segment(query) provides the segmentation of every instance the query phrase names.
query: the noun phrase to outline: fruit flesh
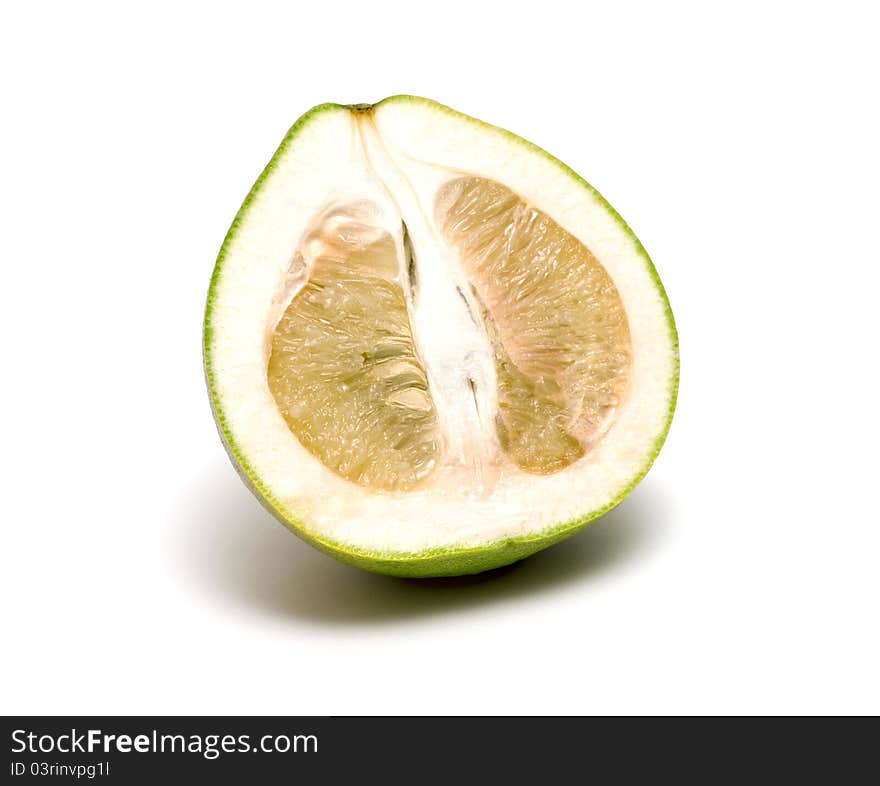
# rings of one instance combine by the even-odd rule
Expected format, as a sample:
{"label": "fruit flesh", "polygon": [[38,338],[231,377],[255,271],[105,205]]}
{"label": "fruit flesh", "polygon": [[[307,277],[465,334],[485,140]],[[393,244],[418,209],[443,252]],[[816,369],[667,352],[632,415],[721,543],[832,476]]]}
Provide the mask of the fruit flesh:
{"label": "fruit flesh", "polygon": [[[626,314],[611,279],[589,250],[552,220],[497,182],[477,177],[458,177],[446,183],[435,196],[435,224],[448,245],[454,249],[472,290],[466,296],[476,327],[487,335],[493,352],[496,409],[489,451],[496,469],[544,475],[560,471],[585,455],[607,430],[627,389],[631,352]],[[272,332],[268,384],[284,420],[303,445],[338,475],[371,489],[394,492],[409,491],[428,481],[444,464],[444,437],[411,324],[413,303],[407,284],[412,262],[388,233],[371,223],[369,209],[335,210],[323,217],[302,243],[295,262],[305,269],[306,284],[295,294]]]}
{"label": "fruit flesh", "polygon": [[590,251],[548,216],[530,206],[505,186],[484,178],[463,177],[446,184],[438,194],[436,212],[445,237],[456,248],[492,334],[498,385],[498,427],[502,445],[520,469],[541,474],[558,471],[580,458],[607,429],[626,391],[631,354],[629,329],[623,304],[608,274]]}
{"label": "fruit flesh", "polygon": [[294,265],[307,266],[308,280],[287,307],[273,334],[268,369],[269,386],[283,418],[302,444],[334,471],[357,484],[389,491],[411,488],[433,471],[440,453],[436,414],[428,389],[425,372],[416,356],[404,292],[398,281],[397,253],[392,236],[363,223],[355,211],[341,211],[327,217],[305,241]]}

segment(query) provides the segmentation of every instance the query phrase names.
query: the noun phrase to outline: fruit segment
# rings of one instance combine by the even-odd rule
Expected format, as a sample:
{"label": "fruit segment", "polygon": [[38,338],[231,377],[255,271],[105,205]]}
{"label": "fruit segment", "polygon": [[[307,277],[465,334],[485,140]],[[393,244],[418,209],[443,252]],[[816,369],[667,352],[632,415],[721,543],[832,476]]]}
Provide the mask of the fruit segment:
{"label": "fruit segment", "polygon": [[268,372],[269,388],[287,425],[305,447],[339,475],[364,486],[390,491],[410,489],[429,475],[439,461],[438,421],[423,368],[416,355],[404,291],[398,281],[398,253],[391,235],[360,221],[356,211],[343,211],[327,216],[303,242],[295,265],[305,266],[308,279],[286,308],[272,336]]}
{"label": "fruit segment", "polygon": [[436,197],[436,220],[448,242],[457,249],[493,342],[498,388],[497,426],[500,444],[523,471],[543,474],[558,471],[580,458],[607,430],[626,392],[631,361],[631,340],[625,311],[618,293],[606,271],[587,248],[544,213],[528,205],[507,187],[486,178],[462,177],[445,184]]}

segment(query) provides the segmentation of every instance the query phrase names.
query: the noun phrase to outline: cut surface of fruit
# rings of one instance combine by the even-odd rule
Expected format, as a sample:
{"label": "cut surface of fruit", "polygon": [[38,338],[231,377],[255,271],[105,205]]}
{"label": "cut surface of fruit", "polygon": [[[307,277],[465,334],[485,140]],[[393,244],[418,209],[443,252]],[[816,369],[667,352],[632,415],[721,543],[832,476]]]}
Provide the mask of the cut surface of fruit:
{"label": "cut surface of fruit", "polygon": [[210,289],[205,324],[205,363],[212,403],[225,445],[245,481],[280,520],[306,540],[345,561],[379,572],[416,576],[475,572],[518,560],[573,533],[620,501],[648,470],[668,430],[677,390],[677,336],[663,288],[639,242],[598,194],[558,161],[515,136],[423,99],[401,96],[370,106],[321,105],[296,123],[244,204],[221,250]]}

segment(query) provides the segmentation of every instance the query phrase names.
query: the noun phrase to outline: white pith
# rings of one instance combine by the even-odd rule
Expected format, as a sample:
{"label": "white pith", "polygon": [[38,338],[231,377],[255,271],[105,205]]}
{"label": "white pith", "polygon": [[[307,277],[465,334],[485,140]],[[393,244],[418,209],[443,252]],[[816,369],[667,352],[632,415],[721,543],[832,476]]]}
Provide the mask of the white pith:
{"label": "white pith", "polygon": [[[423,102],[398,101],[381,104],[366,116],[343,109],[325,111],[312,117],[281,156],[255,196],[228,247],[214,293],[209,352],[216,402],[237,450],[285,516],[319,537],[369,551],[404,553],[454,546],[472,547],[507,537],[536,533],[588,514],[614,501],[649,460],[666,425],[673,389],[675,354],[663,298],[635,242],[598,198],[551,159],[502,132]],[[268,339],[281,308],[278,295],[290,296],[289,268],[306,228],[326,205],[370,200],[382,206],[388,230],[398,236],[402,211],[417,254],[419,279],[426,292],[447,291],[430,285],[456,268],[443,260],[451,253],[433,227],[433,197],[442,182],[462,174],[473,174],[499,181],[550,216],[591,250],[612,278],[628,314],[633,353],[629,392],[605,438],[582,459],[556,474],[541,476],[514,471],[503,473],[489,494],[475,494],[472,484],[443,482],[401,494],[373,492],[339,477],[299,444],[278,411],[267,384]],[[458,410],[462,398],[455,389],[445,389],[434,380],[461,380],[462,354],[443,356],[445,334],[471,335],[460,299],[428,298],[414,315],[414,330],[420,347],[430,347],[426,364],[438,410],[453,435],[464,441],[492,425],[469,421],[474,408]],[[477,334],[470,355],[473,374],[493,374],[488,349]],[[444,373],[443,363],[456,365],[455,373]]]}
{"label": "white pith", "polygon": [[[370,113],[352,116],[367,164],[380,182],[387,201],[388,230],[394,235],[401,234],[401,217],[405,222],[414,248],[419,283],[410,314],[414,337],[429,379],[431,392],[445,441],[447,469],[461,469],[446,479],[445,483],[474,484],[473,492],[481,493],[492,481],[481,476],[497,448],[494,421],[496,384],[492,347],[486,335],[476,325],[459,292],[469,292],[468,283],[457,263],[455,252],[447,245],[434,225],[434,197],[440,186],[456,174],[445,168],[412,161],[402,161],[385,144]],[[472,389],[468,382],[469,378],[476,383]]]}

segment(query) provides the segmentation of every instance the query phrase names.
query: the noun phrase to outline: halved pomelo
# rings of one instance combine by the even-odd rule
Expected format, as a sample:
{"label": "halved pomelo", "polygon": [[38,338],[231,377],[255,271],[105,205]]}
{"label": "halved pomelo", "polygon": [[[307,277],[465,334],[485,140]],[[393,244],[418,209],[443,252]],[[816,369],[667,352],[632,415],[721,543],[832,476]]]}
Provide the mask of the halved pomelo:
{"label": "halved pomelo", "polygon": [[295,123],[243,204],[221,249],[209,290],[204,337],[205,365],[213,409],[226,448],[243,478],[268,509],[297,535],[341,560],[370,570],[405,576],[469,574],[513,562],[567,537],[619,503],[646,473],[665,439],[674,407],[678,381],[677,335],[665,292],[645,251],[620,217],[587,183],[553,157],[518,137],[425,99],[398,95],[371,106],[320,105]]}

